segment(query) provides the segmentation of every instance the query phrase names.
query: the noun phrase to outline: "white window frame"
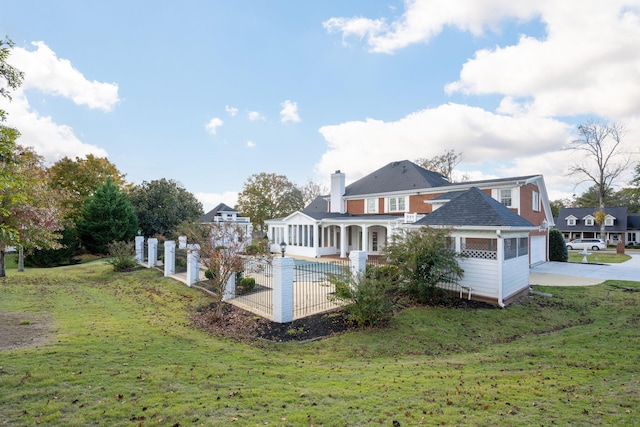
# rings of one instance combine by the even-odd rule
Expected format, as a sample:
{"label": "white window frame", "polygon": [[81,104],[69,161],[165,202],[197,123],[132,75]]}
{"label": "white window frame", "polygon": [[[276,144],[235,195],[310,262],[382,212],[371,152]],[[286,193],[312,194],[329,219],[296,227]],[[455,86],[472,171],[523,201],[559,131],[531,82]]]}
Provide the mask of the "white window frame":
{"label": "white window frame", "polygon": [[595,223],[595,218],[591,216],[588,216],[584,218],[585,224],[585,226],[593,226]]}
{"label": "white window frame", "polygon": [[576,224],[576,219],[574,218],[568,218],[567,221],[567,225],[570,226],[575,226]]}
{"label": "white window frame", "polygon": [[533,191],[532,194],[532,207],[533,211],[540,211],[540,202],[539,193],[535,191]]}
{"label": "white window frame", "polygon": [[[499,192],[499,200],[504,206],[511,207],[513,206],[513,194],[512,189],[500,189]],[[508,200],[509,204],[504,202]],[[507,191],[508,193],[508,198],[507,195]]]}
{"label": "white window frame", "polygon": [[376,198],[369,198],[365,199],[365,213],[378,213],[378,199]]}
{"label": "white window frame", "polygon": [[609,215],[605,218],[605,226],[613,226],[614,224],[615,218]]}
{"label": "white window frame", "polygon": [[[407,203],[406,196],[399,196],[397,197],[391,197],[387,198],[386,202],[387,206],[387,212],[407,212]],[[403,205],[402,207],[399,205]]]}

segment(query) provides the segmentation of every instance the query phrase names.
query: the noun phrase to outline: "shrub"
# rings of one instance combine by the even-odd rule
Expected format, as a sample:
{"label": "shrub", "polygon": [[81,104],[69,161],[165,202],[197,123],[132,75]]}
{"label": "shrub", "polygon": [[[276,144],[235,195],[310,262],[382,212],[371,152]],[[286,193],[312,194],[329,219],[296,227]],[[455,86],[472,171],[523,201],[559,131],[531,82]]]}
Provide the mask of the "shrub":
{"label": "shrub", "polygon": [[77,264],[81,261],[76,257],[79,251],[79,242],[75,228],[66,228],[62,233],[62,238],[60,239],[61,249],[37,249],[24,258],[24,262],[26,267],[52,267]]}
{"label": "shrub", "polygon": [[204,273],[205,277],[209,280],[213,280],[215,277],[215,273],[209,269],[206,269]]}
{"label": "shrub", "polygon": [[388,321],[391,317],[395,308],[393,293],[395,285],[386,275],[366,274],[361,277],[354,277],[348,269],[344,275],[336,275],[330,280],[335,286],[335,294],[330,298],[345,305],[343,309],[350,320],[360,326],[373,326]]}
{"label": "shrub", "polygon": [[456,283],[458,279],[462,277],[464,271],[457,263],[458,255],[450,245],[448,229],[423,227],[417,230],[395,234],[386,249],[386,254],[389,264],[397,266],[399,272],[401,287],[411,299],[421,304],[439,304],[448,298],[448,293],[440,288],[440,284]]}
{"label": "shrub", "polygon": [[132,242],[119,241],[115,241],[108,244],[107,247],[108,253],[110,257],[106,262],[114,267],[114,271],[121,271],[130,269],[136,267],[137,263],[135,257],[135,250]]}
{"label": "shrub", "polygon": [[568,253],[565,241],[561,231],[557,229],[551,229],[549,236],[549,257],[550,261],[564,262],[568,262]]}
{"label": "shrub", "polygon": [[249,277],[245,277],[240,280],[239,285],[243,292],[248,292],[254,289],[256,285],[256,282],[254,278]]}

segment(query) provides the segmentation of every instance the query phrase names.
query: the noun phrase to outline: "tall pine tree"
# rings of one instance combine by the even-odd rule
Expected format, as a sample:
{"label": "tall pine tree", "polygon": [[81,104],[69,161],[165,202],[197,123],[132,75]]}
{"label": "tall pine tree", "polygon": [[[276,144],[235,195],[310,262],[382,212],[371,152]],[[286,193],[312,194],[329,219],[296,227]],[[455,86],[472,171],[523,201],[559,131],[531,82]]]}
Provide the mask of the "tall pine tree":
{"label": "tall pine tree", "polygon": [[93,196],[86,204],[83,210],[81,219],[77,223],[79,236],[82,243],[89,252],[99,254],[107,254],[107,244],[114,241],[129,241],[133,239],[138,229],[138,222],[135,210],[124,192],[120,190],[112,179],[108,178],[102,186],[98,188]]}

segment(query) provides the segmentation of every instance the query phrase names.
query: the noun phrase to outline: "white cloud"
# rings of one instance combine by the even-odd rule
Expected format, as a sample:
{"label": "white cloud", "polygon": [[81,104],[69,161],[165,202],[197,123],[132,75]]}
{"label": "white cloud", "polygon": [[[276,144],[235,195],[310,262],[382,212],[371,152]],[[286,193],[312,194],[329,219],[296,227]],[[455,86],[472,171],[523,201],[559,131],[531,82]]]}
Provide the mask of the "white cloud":
{"label": "white cloud", "polygon": [[250,121],[259,121],[257,120],[265,121],[266,119],[262,114],[256,111],[251,111],[248,113],[248,117]]}
{"label": "white cloud", "polygon": [[298,113],[298,107],[296,102],[288,100],[286,100],[280,105],[283,107],[280,113],[281,121],[282,123],[291,122],[300,122],[301,120]]}
{"label": "white cloud", "polygon": [[226,112],[231,116],[236,116],[238,112],[238,108],[226,105],[225,108]]}
{"label": "white cloud", "polygon": [[519,19],[529,19],[536,15],[538,2],[515,2],[511,0],[405,0],[405,12],[397,19],[389,23],[386,19],[350,18],[339,17],[326,20],[323,25],[327,31],[342,33],[343,41],[353,36],[365,40],[372,52],[385,53],[392,53],[411,44],[428,42],[442,31],[445,25],[452,26],[464,31],[469,31],[475,35],[479,35],[487,28],[494,28],[503,18],[512,17]]}
{"label": "white cloud", "polygon": [[49,94],[61,96],[70,99],[78,105],[85,105],[92,109],[100,109],[104,111],[111,111],[119,101],[118,92],[118,85],[114,83],[106,83],[87,80],[81,72],[74,68],[69,60],[60,58],[42,41],[32,42],[37,50],[31,51],[21,48],[16,48],[11,51],[11,64],[25,73],[25,77],[22,88],[26,91],[33,89]]}
{"label": "white cloud", "polygon": [[246,143],[246,145],[248,148],[252,148],[256,146],[256,144],[250,140],[249,139]]}
{"label": "white cloud", "polygon": [[[321,127],[319,131],[328,142],[329,148],[315,168],[320,176],[327,176],[335,170],[340,169],[348,173],[348,180],[355,180],[392,161],[406,159],[410,160],[438,155],[448,149],[453,149],[464,154],[464,164],[468,167],[482,164],[486,161],[503,164],[519,158],[532,158],[549,151],[554,151],[571,141],[569,126],[557,120],[532,116],[515,117],[487,112],[480,108],[457,104],[446,104],[435,108],[418,111],[392,123],[371,119]],[[518,175],[540,172],[533,169],[529,171],[519,170]],[[556,173],[565,173],[560,167],[556,167]]]}
{"label": "white cloud", "polygon": [[17,128],[20,132],[19,144],[33,147],[38,154],[42,155],[47,163],[53,163],[66,156],[72,158],[85,156],[91,154],[101,157],[106,157],[107,153],[104,149],[82,141],[76,136],[71,126],[57,123],[54,117],[42,115],[30,105],[28,95],[32,90],[70,99],[76,104],[104,111],[110,111],[119,103],[118,84],[90,81],[66,59],[60,59],[44,42],[33,42],[36,49],[31,51],[23,48],[15,47],[11,53],[11,64],[25,73],[22,87],[12,93],[13,102],[0,97],[0,108],[8,113],[7,125]]}
{"label": "white cloud", "polygon": [[212,135],[216,135],[217,129],[223,125],[223,121],[220,118],[214,117],[205,125],[206,130]]}
{"label": "white cloud", "polygon": [[19,130],[21,134],[17,142],[22,145],[33,147],[38,154],[43,156],[46,162],[52,164],[66,156],[70,158],[81,157],[92,154],[98,157],[106,157],[107,153],[104,149],[83,142],[75,135],[73,130],[70,126],[57,124],[50,116],[42,116],[36,111],[30,108],[28,101],[22,89],[12,92],[13,101],[9,102],[5,98],[0,98],[0,109],[7,111],[8,115],[6,124]]}
{"label": "white cloud", "polygon": [[223,203],[232,208],[237,204],[238,197],[238,193],[229,191],[222,193],[207,193],[201,192],[193,194],[203,205],[203,209],[205,213],[209,211],[218,205],[218,204]]}

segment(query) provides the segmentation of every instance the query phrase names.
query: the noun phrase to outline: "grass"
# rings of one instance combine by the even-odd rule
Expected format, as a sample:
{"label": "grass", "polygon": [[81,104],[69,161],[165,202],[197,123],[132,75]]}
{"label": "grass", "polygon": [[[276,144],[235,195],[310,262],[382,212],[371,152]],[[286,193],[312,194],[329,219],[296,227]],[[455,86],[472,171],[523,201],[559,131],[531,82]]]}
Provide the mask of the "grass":
{"label": "grass", "polygon": [[0,351],[0,425],[44,425],[169,426],[213,425],[338,426],[391,425],[395,419],[401,425],[635,425],[639,417],[640,391],[639,331],[640,317],[640,291],[639,282],[609,282],[594,287],[536,288],[554,297],[532,296],[521,304],[505,309],[476,309],[412,308],[397,314],[388,328],[363,330],[305,344],[244,343],[209,336],[189,326],[189,312],[208,303],[205,296],[150,269],[116,274],[102,260],[75,266],[52,269],[29,269],[24,273],[8,272],[10,277],[0,282],[0,311],[26,312],[32,324],[45,316],[53,319],[51,340],[45,345]]}
{"label": "grass", "polygon": [[[613,263],[622,263],[628,261],[631,257],[626,254],[622,254],[603,252],[601,253],[597,251],[588,251],[591,255],[587,256],[587,262],[592,263],[604,263],[608,264]],[[569,251],[569,262],[582,262],[584,255],[581,255],[580,252],[573,251]]]}

